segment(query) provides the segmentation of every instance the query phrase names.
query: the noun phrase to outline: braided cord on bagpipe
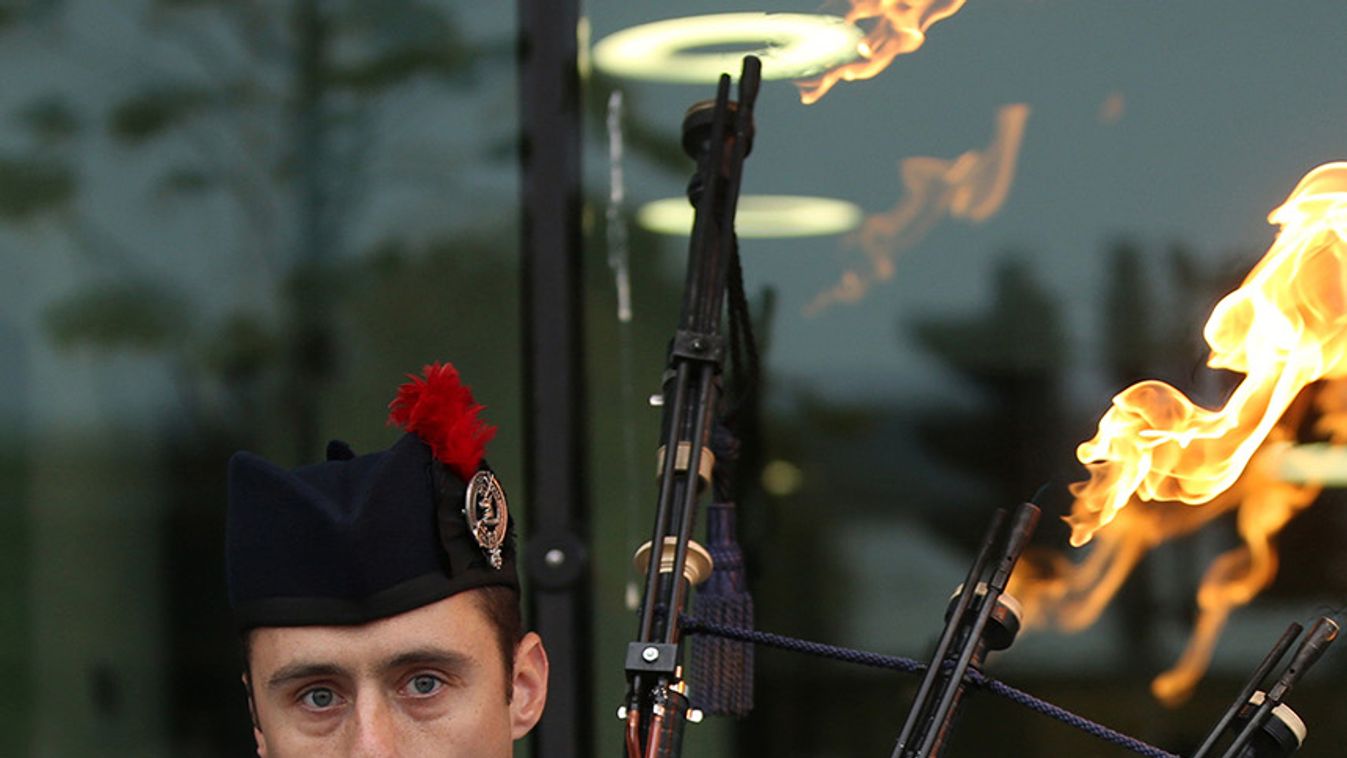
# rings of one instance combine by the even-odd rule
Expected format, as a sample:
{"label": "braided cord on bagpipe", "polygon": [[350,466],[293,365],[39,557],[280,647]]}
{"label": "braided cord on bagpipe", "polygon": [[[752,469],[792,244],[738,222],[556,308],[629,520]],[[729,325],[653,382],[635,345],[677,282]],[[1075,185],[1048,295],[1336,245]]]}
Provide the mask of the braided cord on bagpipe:
{"label": "braided cord on bagpipe", "polygon": [[[681,620],[681,628],[686,633],[722,637],[810,655],[907,673],[917,673],[926,670],[926,664],[906,657],[885,655],[795,638],[757,630],[724,625],[684,615]],[[1180,758],[1177,755],[1117,731],[970,669],[965,678],[971,684],[1114,745],[1151,758]]]}

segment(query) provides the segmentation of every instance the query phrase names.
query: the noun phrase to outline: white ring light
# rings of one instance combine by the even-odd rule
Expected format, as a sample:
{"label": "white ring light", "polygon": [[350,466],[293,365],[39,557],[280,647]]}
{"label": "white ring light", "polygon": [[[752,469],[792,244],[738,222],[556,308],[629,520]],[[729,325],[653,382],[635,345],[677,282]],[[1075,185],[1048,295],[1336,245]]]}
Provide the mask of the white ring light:
{"label": "white ring light", "polygon": [[[832,235],[850,231],[859,226],[863,215],[859,207],[849,202],[830,198],[778,195],[740,196],[735,221],[736,234],[741,238],[779,238]],[[695,211],[685,198],[667,198],[648,203],[640,208],[637,214],[637,224],[643,228],[661,234],[677,236],[690,236]]]}
{"label": "white ring light", "polygon": [[[796,79],[814,76],[857,59],[864,32],[840,17],[818,14],[766,13],[726,13],[672,19],[637,26],[609,35],[594,46],[591,59],[597,68],[614,76],[677,83],[715,83],[723,72],[738,74],[743,56],[752,53],[762,60],[762,79]],[[733,46],[743,48],[736,51],[697,51],[711,46]]]}

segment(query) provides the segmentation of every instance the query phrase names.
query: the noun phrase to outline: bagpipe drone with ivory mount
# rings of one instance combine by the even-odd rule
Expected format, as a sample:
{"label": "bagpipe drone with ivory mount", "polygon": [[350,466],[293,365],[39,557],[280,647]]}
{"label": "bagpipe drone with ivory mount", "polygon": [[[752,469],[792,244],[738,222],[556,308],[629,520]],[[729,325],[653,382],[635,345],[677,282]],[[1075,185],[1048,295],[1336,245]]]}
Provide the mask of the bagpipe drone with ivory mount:
{"label": "bagpipe drone with ivory mount", "polygon": [[[1021,606],[1005,588],[1039,521],[1040,509],[1030,501],[995,513],[968,572],[944,609],[945,625],[928,662],[861,651],[755,630],[751,600],[745,590],[742,555],[735,540],[734,477],[741,434],[752,434],[758,372],[757,350],[743,287],[734,223],[744,162],[752,147],[754,106],[761,79],[761,62],[747,55],[738,82],[738,100],[730,100],[731,77],[721,75],[715,98],[690,107],[682,126],[682,145],[698,165],[687,190],[695,210],[682,305],[659,395],[663,411],[658,462],[658,495],[651,539],[636,550],[635,563],[644,580],[637,635],[624,651],[628,693],[617,714],[624,723],[625,758],[674,758],[681,755],[684,726],[707,715],[746,715],[752,708],[752,646],[760,645],[922,676],[914,699],[901,722],[894,715],[897,737],[890,758],[929,758],[943,755],[954,736],[954,725],[964,696],[971,691],[990,692],[1134,754],[1160,758],[1181,756],[1104,726],[982,673],[988,653],[1009,649],[1023,622]],[[1266,681],[1301,636],[1301,625],[1291,624],[1190,758],[1285,758],[1299,751],[1308,729],[1284,698],[1338,635],[1338,625],[1327,617],[1318,619],[1299,643],[1291,662],[1267,685]],[[693,539],[702,497],[709,492],[705,546]],[[726,392],[726,359],[733,369],[737,392]],[[696,614],[688,613],[695,586]],[[728,334],[720,327],[727,311]],[[699,644],[684,646],[691,635]]]}
{"label": "bagpipe drone with ivory mount", "polygon": [[[734,226],[742,167],[753,140],[753,108],[762,75],[758,58],[745,57],[735,102],[730,100],[730,77],[722,74],[715,99],[692,106],[683,122],[683,149],[698,163],[687,192],[695,210],[685,288],[678,327],[672,341],[661,393],[663,412],[657,507],[651,539],[637,551],[636,562],[645,575],[637,639],[629,643],[626,654],[628,695],[618,715],[625,720],[626,753],[630,758],[680,755],[683,726],[688,719],[699,720],[701,712],[690,708],[681,623],[690,587],[709,578],[715,561],[712,553],[692,539],[701,495],[718,479],[723,483],[733,452],[722,451],[719,462],[710,447],[735,448],[718,410],[723,399],[722,372],[726,353],[755,355],[743,297]],[[731,328],[728,340],[720,329],[727,291],[731,291]],[[715,525],[733,529],[733,513],[720,512],[710,518]]]}

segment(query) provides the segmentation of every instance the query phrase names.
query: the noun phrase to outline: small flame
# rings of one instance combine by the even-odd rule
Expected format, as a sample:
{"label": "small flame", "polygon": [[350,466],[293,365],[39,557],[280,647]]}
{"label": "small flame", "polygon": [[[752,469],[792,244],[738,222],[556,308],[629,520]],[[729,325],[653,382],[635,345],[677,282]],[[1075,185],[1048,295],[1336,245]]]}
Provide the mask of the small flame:
{"label": "small flame", "polygon": [[837,284],[816,296],[805,309],[806,315],[815,315],[835,303],[860,301],[873,282],[891,279],[895,270],[895,258],[901,252],[917,244],[946,216],[979,224],[992,217],[1002,206],[1013,182],[1019,150],[1030,109],[1028,105],[1020,103],[1003,106],[998,110],[995,135],[985,151],[971,150],[951,160],[923,156],[903,159],[898,168],[906,192],[890,211],[867,217],[860,229],[848,242],[861,248],[868,266],[846,270]]}
{"label": "small flame", "polygon": [[801,92],[801,101],[807,105],[816,102],[841,80],[852,81],[872,78],[887,68],[896,56],[914,52],[924,44],[927,29],[935,23],[955,14],[963,7],[965,0],[850,0],[852,7],[845,17],[847,23],[856,24],[863,21],[870,21],[869,30],[857,47],[860,60],[831,69],[819,77],[796,82]]}
{"label": "small flame", "polygon": [[1149,550],[1169,538],[1187,534],[1233,509],[1241,545],[1217,557],[1206,572],[1197,593],[1198,617],[1186,648],[1175,665],[1152,681],[1153,694],[1172,705],[1186,697],[1208,666],[1214,645],[1231,611],[1249,602],[1274,579],[1278,564],[1273,539],[1296,514],[1313,503],[1321,489],[1317,484],[1286,481],[1279,474],[1279,463],[1311,409],[1316,415],[1315,431],[1341,443],[1347,440],[1347,163],[1329,163],[1312,170],[1268,219],[1282,228],[1275,242],[1239,288],[1219,301],[1203,333],[1212,350],[1207,365],[1246,374],[1225,405],[1216,411],[1200,407],[1170,385],[1155,381],[1140,382],[1119,394],[1101,421],[1096,436],[1080,446],[1076,454],[1089,471],[1090,480],[1073,485],[1072,545],[1096,544],[1079,564],[1059,555],[1035,556],[1011,589],[1025,605],[1031,624],[1052,623],[1071,631],[1094,623],[1137,563]]}

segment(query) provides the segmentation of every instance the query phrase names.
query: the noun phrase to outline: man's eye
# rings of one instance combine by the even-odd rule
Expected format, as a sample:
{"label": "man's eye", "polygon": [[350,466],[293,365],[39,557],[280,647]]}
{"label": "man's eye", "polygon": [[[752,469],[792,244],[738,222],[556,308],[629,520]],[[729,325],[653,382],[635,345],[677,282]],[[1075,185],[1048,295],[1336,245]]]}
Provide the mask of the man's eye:
{"label": "man's eye", "polygon": [[311,709],[318,710],[324,710],[334,707],[338,702],[338,698],[335,692],[329,688],[325,687],[315,687],[304,692],[300,697],[300,703]]}
{"label": "man's eye", "polygon": [[444,685],[444,681],[436,676],[428,674],[421,674],[412,677],[409,681],[407,686],[408,694],[419,697],[424,697],[437,693]]}

